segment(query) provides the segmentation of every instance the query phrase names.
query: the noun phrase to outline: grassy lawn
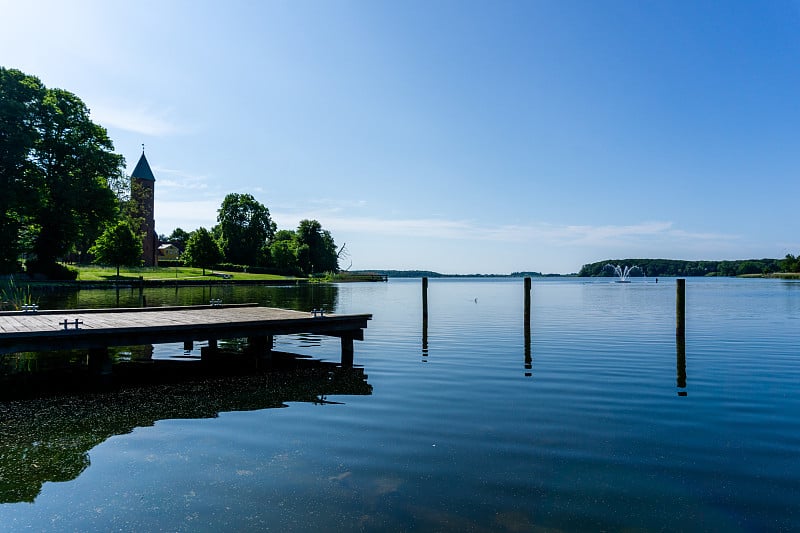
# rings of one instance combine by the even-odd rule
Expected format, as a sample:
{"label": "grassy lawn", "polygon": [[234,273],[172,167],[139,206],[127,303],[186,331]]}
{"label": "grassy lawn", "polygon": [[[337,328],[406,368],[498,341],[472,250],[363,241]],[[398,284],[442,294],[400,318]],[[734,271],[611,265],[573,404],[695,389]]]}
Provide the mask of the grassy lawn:
{"label": "grassy lawn", "polygon": [[120,268],[120,277],[116,278],[116,268],[91,265],[69,265],[73,269],[78,270],[79,274],[77,279],[83,281],[101,281],[118,279],[129,281],[138,280],[140,276],[147,280],[196,280],[205,279],[209,280],[222,279],[219,274],[229,274],[233,280],[276,280],[297,279],[289,277],[267,274],[259,274],[236,272],[228,272],[206,269],[206,275],[203,277],[203,270],[199,268],[183,267],[154,267]]}

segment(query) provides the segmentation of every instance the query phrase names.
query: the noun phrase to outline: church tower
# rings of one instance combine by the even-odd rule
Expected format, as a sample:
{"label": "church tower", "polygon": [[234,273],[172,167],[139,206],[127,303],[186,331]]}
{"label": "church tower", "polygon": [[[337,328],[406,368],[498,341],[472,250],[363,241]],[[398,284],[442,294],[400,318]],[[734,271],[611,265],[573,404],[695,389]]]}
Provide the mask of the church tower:
{"label": "church tower", "polygon": [[139,231],[143,234],[143,266],[156,266],[157,236],[155,231],[154,214],[154,192],[155,178],[144,153],[144,147],[142,154],[131,176],[131,197],[136,207],[135,215],[143,220]]}

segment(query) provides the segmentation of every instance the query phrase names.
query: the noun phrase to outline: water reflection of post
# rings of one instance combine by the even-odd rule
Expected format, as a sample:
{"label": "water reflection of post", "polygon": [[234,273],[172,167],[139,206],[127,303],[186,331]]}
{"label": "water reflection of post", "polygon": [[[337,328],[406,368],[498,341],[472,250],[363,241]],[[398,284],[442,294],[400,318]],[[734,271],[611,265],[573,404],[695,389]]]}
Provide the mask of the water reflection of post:
{"label": "water reflection of post", "polygon": [[524,366],[526,371],[524,376],[531,377],[532,375],[532,365],[531,342],[531,277],[524,277],[524,344],[525,362]]}
{"label": "water reflection of post", "polygon": [[686,385],[687,387],[686,361],[685,348],[685,336],[676,336],[676,356],[677,378],[677,387],[682,390],[678,390],[678,396],[687,396]]}
{"label": "water reflection of post", "polygon": [[428,351],[428,302],[427,297],[428,281],[428,277],[422,277],[422,306],[423,310],[422,317],[422,353],[423,361],[427,361]]}

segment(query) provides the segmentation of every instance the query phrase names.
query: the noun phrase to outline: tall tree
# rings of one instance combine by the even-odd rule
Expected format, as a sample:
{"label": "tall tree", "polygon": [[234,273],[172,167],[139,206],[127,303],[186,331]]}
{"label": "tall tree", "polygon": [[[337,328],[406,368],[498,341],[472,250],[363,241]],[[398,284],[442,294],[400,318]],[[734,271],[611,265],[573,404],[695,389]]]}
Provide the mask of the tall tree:
{"label": "tall tree", "polygon": [[306,219],[301,221],[296,232],[297,248],[299,266],[304,273],[309,274],[316,272],[338,272],[338,260],[335,243],[329,231],[323,229],[319,221]]}
{"label": "tall tree", "polygon": [[38,79],[16,70],[0,67],[0,192],[0,271],[7,271],[15,266],[23,242],[30,242],[30,249],[24,250],[35,257],[27,266],[44,271],[69,252],[88,249],[99,235],[104,225],[115,217],[117,208],[115,197],[107,181],[120,174],[124,159],[113,152],[113,146],[105,129],[90,120],[89,111],[78,97],[64,90],[45,88]]}
{"label": "tall tree", "polygon": [[113,151],[113,145],[105,129],[90,120],[88,108],[76,95],[60,89],[49,89],[44,97],[40,111],[39,136],[33,153],[39,201],[35,217],[39,230],[34,242],[33,251],[39,264],[46,267],[76,248],[80,244],[91,243],[97,236],[97,228],[115,217],[117,205],[115,197],[107,181],[119,172],[125,160]]}
{"label": "tall tree", "polygon": [[141,236],[135,232],[128,221],[120,220],[115,223],[107,226],[88,252],[94,255],[94,262],[102,264],[116,266],[117,277],[119,277],[120,266],[136,266],[141,264],[142,248]]}
{"label": "tall tree", "polygon": [[36,194],[31,178],[33,168],[30,157],[39,134],[36,125],[36,116],[46,91],[40,81],[17,70],[0,67],[0,192],[0,255],[0,273],[9,273],[18,270],[18,258],[21,252],[20,234],[28,218],[32,215]]}
{"label": "tall tree", "polygon": [[206,228],[201,227],[191,233],[182,257],[186,265],[203,268],[203,275],[205,275],[205,269],[210,268],[219,262],[222,257],[220,249],[217,243]]}
{"label": "tall tree", "polygon": [[218,212],[218,225],[215,229],[218,234],[219,241],[225,260],[231,263],[246,265],[263,265],[268,263],[268,247],[274,236],[276,229],[276,225],[272,220],[268,209],[249,194],[230,193],[225,197]]}
{"label": "tall tree", "polygon": [[275,235],[274,239],[270,247],[271,261],[272,266],[280,273],[290,275],[296,275],[299,273],[296,236],[295,233],[289,230],[279,230]]}

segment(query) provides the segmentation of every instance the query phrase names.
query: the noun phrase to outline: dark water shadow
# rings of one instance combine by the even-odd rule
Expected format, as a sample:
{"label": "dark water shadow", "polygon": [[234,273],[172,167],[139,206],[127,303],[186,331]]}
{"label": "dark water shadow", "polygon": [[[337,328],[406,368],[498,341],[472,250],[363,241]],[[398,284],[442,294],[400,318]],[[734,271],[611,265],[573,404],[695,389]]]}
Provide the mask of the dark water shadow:
{"label": "dark water shadow", "polygon": [[0,503],[34,502],[45,482],[69,481],[76,478],[90,465],[89,450],[111,437],[131,432],[134,428],[152,426],[158,420],[214,418],[221,412],[257,410],[288,407],[288,402],[338,403],[327,400],[328,395],[371,395],[372,389],[362,368],[344,368],[335,364],[275,351],[268,370],[244,373],[240,370],[226,375],[212,375],[198,363],[169,361],[115,366],[116,385],[113,390],[0,401]]}

